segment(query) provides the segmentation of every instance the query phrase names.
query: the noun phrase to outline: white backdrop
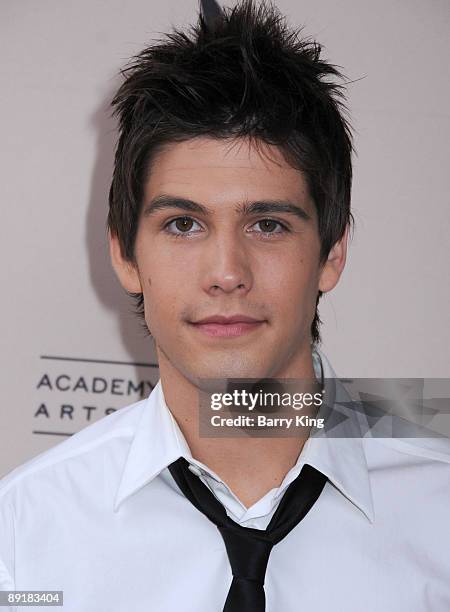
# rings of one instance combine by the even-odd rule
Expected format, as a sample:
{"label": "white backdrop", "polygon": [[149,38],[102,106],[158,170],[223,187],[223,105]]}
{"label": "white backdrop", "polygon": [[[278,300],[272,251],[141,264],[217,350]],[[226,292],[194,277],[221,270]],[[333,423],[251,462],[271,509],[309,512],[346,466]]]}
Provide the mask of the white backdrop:
{"label": "white backdrop", "polygon": [[[132,306],[115,279],[108,259],[105,225],[116,126],[109,116],[108,103],[119,82],[118,71],[128,58],[173,24],[181,26],[195,19],[196,0],[167,0],[163,3],[138,0],[0,0],[1,122],[0,170],[2,277],[2,325],[0,429],[0,475],[114,409],[146,396],[158,376],[151,344],[132,313]],[[449,317],[450,296],[448,242],[450,223],[447,180],[450,136],[448,71],[450,6],[447,0],[280,0],[276,3],[293,24],[306,26],[304,31],[324,44],[326,57],[342,67],[352,81],[349,96],[357,149],[353,197],[356,229],[346,269],[339,286],[321,302],[323,349],[341,376],[449,377]]]}

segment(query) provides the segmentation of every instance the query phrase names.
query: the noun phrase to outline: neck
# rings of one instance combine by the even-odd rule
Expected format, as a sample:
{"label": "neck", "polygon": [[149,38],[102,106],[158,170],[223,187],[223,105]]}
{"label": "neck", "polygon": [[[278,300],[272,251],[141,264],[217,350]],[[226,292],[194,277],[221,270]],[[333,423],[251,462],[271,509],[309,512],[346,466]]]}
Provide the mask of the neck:
{"label": "neck", "polygon": [[[309,428],[302,428],[302,432],[295,437],[279,437],[247,438],[238,437],[208,438],[199,436],[199,414],[198,405],[199,389],[173,366],[162,351],[157,348],[162,389],[167,405],[178,424],[187,442],[193,457],[215,472],[229,487],[246,507],[250,507],[271,489],[279,487],[287,473],[295,464],[309,435]],[[308,346],[299,360],[284,371],[277,374],[275,378],[315,378],[311,350]]]}

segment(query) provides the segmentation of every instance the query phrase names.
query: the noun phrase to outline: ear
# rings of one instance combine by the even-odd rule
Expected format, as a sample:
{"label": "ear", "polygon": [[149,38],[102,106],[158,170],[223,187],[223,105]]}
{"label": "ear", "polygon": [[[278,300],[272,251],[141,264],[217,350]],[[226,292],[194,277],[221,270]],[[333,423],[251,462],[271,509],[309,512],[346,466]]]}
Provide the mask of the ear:
{"label": "ear", "polygon": [[123,257],[119,240],[117,236],[108,232],[110,254],[111,258],[111,262],[115,272],[121,284],[126,291],[132,293],[142,293],[142,289],[138,272],[137,266]]}
{"label": "ear", "polygon": [[344,268],[346,262],[347,248],[349,226],[348,224],[342,237],[331,249],[326,262],[323,264],[319,278],[319,290],[325,293],[331,291],[337,284]]}

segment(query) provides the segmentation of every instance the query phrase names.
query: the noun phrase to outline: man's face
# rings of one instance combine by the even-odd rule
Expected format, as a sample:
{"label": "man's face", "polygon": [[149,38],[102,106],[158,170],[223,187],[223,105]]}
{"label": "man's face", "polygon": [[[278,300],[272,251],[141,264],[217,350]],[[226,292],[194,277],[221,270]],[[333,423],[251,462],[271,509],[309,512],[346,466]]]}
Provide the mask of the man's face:
{"label": "man's face", "polygon": [[[276,147],[262,144],[258,150],[247,141],[218,140],[211,138],[200,138],[166,146],[153,160],[145,188],[144,199],[135,245],[137,268],[120,278],[128,291],[143,291],[146,322],[156,343],[159,359],[195,384],[199,378],[246,377],[295,377],[296,370],[310,350],[310,329],[314,314],[318,289],[328,290],[331,275],[319,265],[320,244],[316,211],[302,174],[288,165]],[[251,318],[255,323],[203,324],[198,322],[213,316]]]}

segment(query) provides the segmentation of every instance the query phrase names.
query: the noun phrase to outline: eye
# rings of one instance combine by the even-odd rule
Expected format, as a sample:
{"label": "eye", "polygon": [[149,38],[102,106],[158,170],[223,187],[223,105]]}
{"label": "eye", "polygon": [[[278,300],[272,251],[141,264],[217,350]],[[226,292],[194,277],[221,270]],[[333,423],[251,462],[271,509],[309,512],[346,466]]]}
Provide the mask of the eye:
{"label": "eye", "polygon": [[273,219],[268,218],[266,219],[262,219],[258,221],[252,226],[253,228],[259,226],[260,230],[256,230],[256,234],[280,234],[289,231],[287,227],[282,223]]}
{"label": "eye", "polygon": [[178,217],[172,220],[165,225],[164,230],[171,234],[175,236],[190,235],[192,232],[195,223],[198,227],[202,227],[195,220],[190,217],[186,216],[181,216],[183,217]]}

